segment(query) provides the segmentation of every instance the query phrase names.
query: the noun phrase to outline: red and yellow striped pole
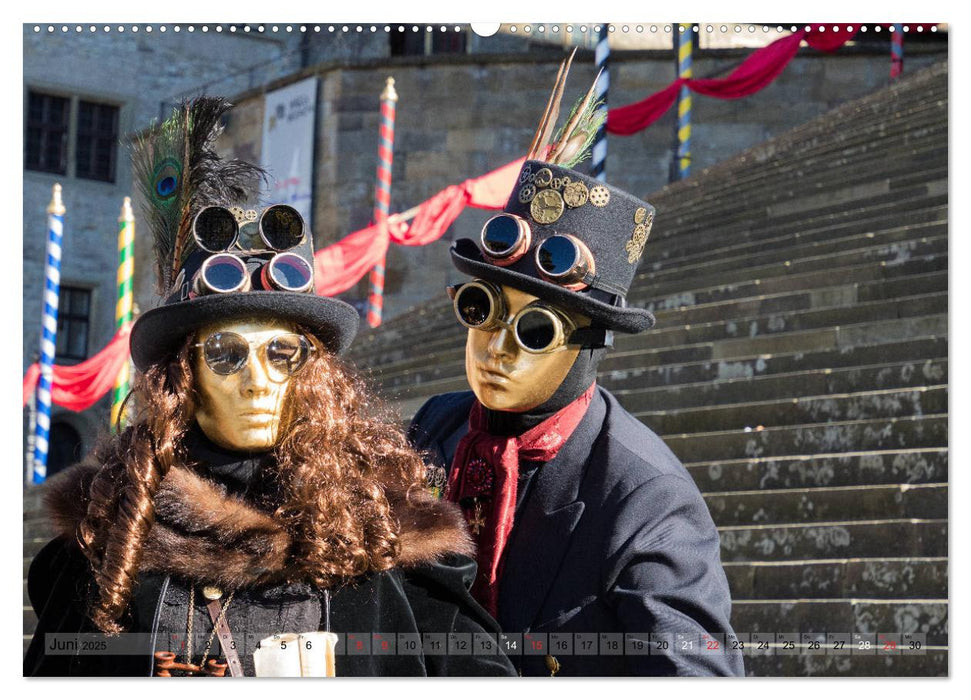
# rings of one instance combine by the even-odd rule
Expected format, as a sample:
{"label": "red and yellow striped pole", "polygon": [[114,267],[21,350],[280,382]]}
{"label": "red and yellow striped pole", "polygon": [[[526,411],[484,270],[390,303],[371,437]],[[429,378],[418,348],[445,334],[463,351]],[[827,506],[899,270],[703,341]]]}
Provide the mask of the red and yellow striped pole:
{"label": "red and yellow striped pole", "polygon": [[[376,224],[386,221],[390,213],[390,197],[394,140],[394,129],[396,102],[398,97],[394,87],[394,79],[390,76],[381,95],[378,159],[376,177],[375,200],[373,217]],[[385,257],[371,269],[368,302],[367,323],[372,328],[380,325],[382,319],[385,266]]]}
{"label": "red and yellow striped pole", "polygon": [[[119,225],[118,245],[119,261],[117,278],[116,329],[131,321],[133,312],[133,273],[134,267],[133,250],[135,223],[130,198],[125,196],[118,221]],[[124,417],[120,415],[122,404],[129,391],[130,375],[130,363],[126,362],[122,367],[116,379],[112,394],[111,425],[113,429],[122,430]]]}

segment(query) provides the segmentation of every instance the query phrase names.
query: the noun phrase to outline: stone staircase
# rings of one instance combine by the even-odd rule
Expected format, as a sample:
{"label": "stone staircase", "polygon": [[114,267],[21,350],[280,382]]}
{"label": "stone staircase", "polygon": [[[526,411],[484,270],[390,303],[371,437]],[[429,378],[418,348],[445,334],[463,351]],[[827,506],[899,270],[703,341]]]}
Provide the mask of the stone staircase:
{"label": "stone staircase", "polygon": [[[648,197],[659,213],[629,300],[656,312],[657,328],[635,337],[619,335],[598,379],[633,413],[658,433],[684,462],[704,494],[722,537],[722,557],[733,593],[733,627],[742,633],[925,633],[924,655],[778,655],[747,657],[750,675],[947,675],[948,237],[948,74],[945,62],[907,77],[866,98],[845,105],[786,134]],[[443,295],[358,338],[351,358],[407,419],[432,394],[464,389],[464,333]]]}
{"label": "stone staircase", "polygon": [[[915,632],[927,635],[923,656],[770,655],[745,658],[749,675],[946,675],[948,634],[947,540],[948,72],[942,62],[648,197],[659,214],[629,299],[656,312],[657,328],[635,337],[619,335],[598,379],[632,412],[665,438],[699,484],[722,536],[722,557],[733,593],[733,627],[739,633]],[[369,372],[376,387],[409,418],[430,395],[465,388],[464,334],[443,295],[358,337],[350,360]],[[24,570],[51,533],[39,513],[38,490],[29,487],[24,496]],[[24,649],[36,622],[24,591]]]}

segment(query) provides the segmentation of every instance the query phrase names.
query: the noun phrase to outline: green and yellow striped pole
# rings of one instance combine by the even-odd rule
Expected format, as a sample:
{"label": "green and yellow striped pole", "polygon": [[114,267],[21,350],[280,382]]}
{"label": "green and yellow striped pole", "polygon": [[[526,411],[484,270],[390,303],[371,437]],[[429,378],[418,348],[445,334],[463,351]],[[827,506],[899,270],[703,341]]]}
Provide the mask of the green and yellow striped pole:
{"label": "green and yellow striped pole", "polygon": [[[678,168],[679,180],[690,176],[691,152],[691,92],[687,86],[683,85],[680,90],[678,106]],[[690,79],[692,75],[692,64],[693,24],[680,24],[678,28],[677,38],[678,54],[678,77],[684,79]]]}
{"label": "green and yellow striped pole", "polygon": [[[119,225],[118,245],[119,259],[117,278],[116,329],[131,321],[133,313],[133,272],[134,268],[133,249],[135,230],[135,224],[130,197],[125,197],[118,221]],[[124,419],[120,414],[122,404],[129,391],[130,373],[130,362],[126,362],[122,367],[116,379],[112,394],[111,427],[120,431]]]}

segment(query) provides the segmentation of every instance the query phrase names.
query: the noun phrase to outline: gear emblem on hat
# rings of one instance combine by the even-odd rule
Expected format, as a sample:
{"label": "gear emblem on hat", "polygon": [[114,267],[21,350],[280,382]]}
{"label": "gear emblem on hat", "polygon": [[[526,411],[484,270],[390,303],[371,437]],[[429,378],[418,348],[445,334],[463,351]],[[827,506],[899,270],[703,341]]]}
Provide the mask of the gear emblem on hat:
{"label": "gear emblem on hat", "polygon": [[571,182],[565,186],[563,193],[563,198],[566,204],[572,208],[576,208],[586,204],[589,198],[589,192],[585,184],[581,182]]}
{"label": "gear emblem on hat", "polygon": [[530,209],[532,217],[537,223],[544,224],[550,224],[555,222],[561,217],[564,210],[564,201],[559,192],[555,190],[548,189],[538,192],[531,202]]}
{"label": "gear emblem on hat", "polygon": [[590,189],[590,202],[595,206],[600,207],[604,207],[609,203],[610,197],[610,193],[608,189],[600,184]]}
{"label": "gear emblem on hat", "polygon": [[537,171],[534,183],[537,187],[548,187],[552,182],[553,178],[552,171],[548,168],[543,168]]}
{"label": "gear emblem on hat", "polygon": [[518,196],[519,202],[525,204],[530,202],[536,194],[536,187],[532,184],[525,184],[520,190]]}
{"label": "gear emblem on hat", "polygon": [[520,184],[524,184],[530,178],[531,174],[531,167],[528,165],[523,168],[520,174],[519,181]]}
{"label": "gear emblem on hat", "polygon": [[634,214],[634,224],[643,224],[647,216],[647,209],[643,207],[638,207]]}

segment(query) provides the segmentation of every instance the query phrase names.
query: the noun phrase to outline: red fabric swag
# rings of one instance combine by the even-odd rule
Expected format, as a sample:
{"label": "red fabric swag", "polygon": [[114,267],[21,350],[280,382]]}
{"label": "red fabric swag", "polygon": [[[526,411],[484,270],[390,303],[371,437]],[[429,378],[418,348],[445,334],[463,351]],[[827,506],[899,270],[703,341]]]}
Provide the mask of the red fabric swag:
{"label": "red fabric swag", "polygon": [[477,400],[470,411],[470,431],[458,442],[446,491],[446,499],[460,504],[477,544],[478,571],[471,593],[493,616],[497,615],[498,581],[501,577],[505,550],[514,522],[520,461],[550,462],[585,415],[596,387],[594,382],[582,395],[546,420],[519,436],[497,436],[486,432],[486,412]]}
{"label": "red fabric swag", "polygon": [[[95,355],[83,362],[72,366],[53,366],[52,390],[52,402],[73,411],[82,411],[93,405],[112,388],[119,372],[129,358],[128,339],[132,323],[126,323],[116,333],[108,345]],[[39,363],[34,363],[28,369],[23,381],[23,406],[27,403],[31,395],[36,389],[40,374]]]}
{"label": "red fabric swag", "polygon": [[834,25],[815,25],[808,31],[802,29],[755,51],[725,78],[711,79],[677,79],[667,87],[639,102],[609,110],[607,122],[607,132],[619,135],[630,135],[645,128],[659,119],[675,102],[682,85],[687,85],[693,92],[722,99],[736,99],[754,94],[769,85],[782,72],[798,51],[801,41],[805,40],[810,47],[824,51],[833,51],[842,46],[857,33],[846,31],[845,26],[840,26],[840,31],[834,31]]}

